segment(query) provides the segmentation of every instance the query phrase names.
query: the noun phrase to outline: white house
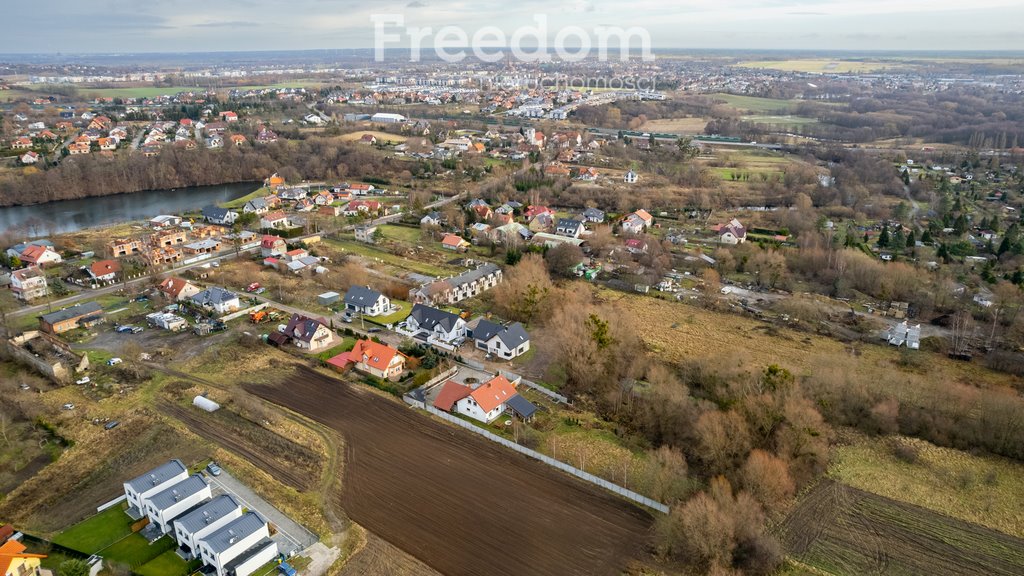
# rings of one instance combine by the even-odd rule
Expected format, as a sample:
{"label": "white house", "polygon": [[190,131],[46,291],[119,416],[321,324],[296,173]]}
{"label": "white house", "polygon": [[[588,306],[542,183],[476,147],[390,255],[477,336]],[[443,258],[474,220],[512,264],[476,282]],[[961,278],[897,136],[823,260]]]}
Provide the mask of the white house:
{"label": "white house", "polygon": [[389,298],[381,293],[368,287],[358,286],[352,286],[346,293],[344,298],[345,310],[357,313],[367,316],[376,316],[388,313],[391,309],[391,302]]}
{"label": "white house", "polygon": [[556,235],[574,238],[578,238],[584,230],[583,223],[578,220],[566,218],[560,218],[557,223],[556,228]]}
{"label": "white house", "polygon": [[173,527],[171,522],[180,515],[202,502],[211,498],[212,491],[210,486],[201,474],[195,474],[143,499],[144,511],[150,522],[158,527],[165,534],[170,533]]}
{"label": "white house", "polygon": [[476,388],[467,396],[455,402],[455,410],[459,413],[485,423],[490,423],[501,415],[506,410],[506,402],[517,394],[515,387],[509,380],[502,375],[498,375]]}
{"label": "white house", "polygon": [[202,209],[202,214],[206,221],[214,224],[225,225],[230,225],[234,223],[240,215],[237,212],[216,206],[208,206]]}
{"label": "white house", "polygon": [[639,179],[638,174],[632,170],[627,171],[623,177],[623,181],[628,184],[632,184],[636,183]]}
{"label": "white house", "polygon": [[458,339],[465,338],[467,331],[466,322],[456,314],[421,304],[415,304],[405,322],[405,330],[412,336],[432,344],[440,343],[451,347]]}
{"label": "white house", "polygon": [[746,229],[738,220],[734,218],[727,224],[720,226],[719,231],[721,243],[733,245],[746,242]]}
{"label": "white house", "polygon": [[265,199],[261,197],[250,200],[243,206],[243,213],[253,213],[259,215],[265,214],[269,211],[269,207]]}
{"label": "white house", "polygon": [[261,228],[266,229],[284,229],[290,227],[290,222],[288,216],[282,211],[277,211],[275,212],[266,214],[261,217],[260,224]]}
{"label": "white house", "polygon": [[129,508],[129,515],[139,518],[145,515],[144,508],[145,499],[189,477],[188,470],[180,460],[174,459],[146,473],[124,483],[124,490]]}
{"label": "white house", "polygon": [[46,295],[48,291],[48,286],[45,275],[37,266],[31,266],[12,272],[11,277],[11,290],[16,299],[27,301],[42,297]]}
{"label": "white house", "polygon": [[202,538],[224,526],[242,515],[242,508],[232,495],[224,494],[177,518],[173,522],[175,539],[186,556],[190,557],[197,554],[198,543]]}
{"label": "white house", "polygon": [[267,522],[255,512],[248,512],[207,535],[198,541],[199,556],[203,562],[214,569],[216,576],[247,576],[278,555],[277,545],[271,540]]}
{"label": "white house", "polygon": [[294,313],[286,327],[285,333],[292,338],[298,348],[315,352],[330,347],[334,340],[332,331],[322,319],[315,319]]}
{"label": "white house", "polygon": [[472,332],[472,336],[477,348],[504,359],[516,358],[530,349],[530,341],[529,336],[522,324],[518,322],[505,326],[486,320],[482,318]]}
{"label": "white house", "polygon": [[465,299],[476,296],[494,287],[501,282],[503,274],[501,269],[498,265],[488,262],[454,277],[438,280],[424,284],[417,288],[410,290],[410,298],[414,303],[433,304],[439,304],[444,303],[453,304]]}
{"label": "white house", "polygon": [[240,301],[237,295],[229,291],[219,287],[214,286],[206,289],[192,296],[191,301],[195,304],[204,308],[211,309],[220,314],[226,314],[240,309]]}

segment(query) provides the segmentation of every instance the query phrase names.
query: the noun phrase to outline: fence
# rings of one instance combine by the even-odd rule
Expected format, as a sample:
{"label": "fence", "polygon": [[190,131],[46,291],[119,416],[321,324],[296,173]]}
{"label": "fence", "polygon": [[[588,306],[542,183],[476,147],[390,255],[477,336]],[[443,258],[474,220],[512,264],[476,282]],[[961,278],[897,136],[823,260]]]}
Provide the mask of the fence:
{"label": "fence", "polygon": [[520,379],[520,383],[544,395],[561,404],[569,404],[568,398],[536,383],[524,379],[520,376],[510,372],[503,371],[505,375],[510,381],[514,381],[516,378]]}
{"label": "fence", "polygon": [[[663,513],[669,513],[668,506],[589,473],[498,436],[471,423],[453,416],[426,404],[424,410],[449,422],[473,432],[499,444],[591,483],[597,485],[623,497]],[[413,404],[408,398],[405,402]]]}
{"label": "fence", "polygon": [[127,495],[122,495],[97,507],[97,512],[102,512],[102,511],[114,506],[127,499]]}

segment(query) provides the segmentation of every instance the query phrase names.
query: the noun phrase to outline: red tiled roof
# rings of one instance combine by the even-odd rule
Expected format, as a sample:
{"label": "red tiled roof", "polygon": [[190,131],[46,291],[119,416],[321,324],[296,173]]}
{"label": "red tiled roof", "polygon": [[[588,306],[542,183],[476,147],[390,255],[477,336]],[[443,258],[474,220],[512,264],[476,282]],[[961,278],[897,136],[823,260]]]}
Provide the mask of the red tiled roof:
{"label": "red tiled roof", "polygon": [[98,277],[113,273],[121,272],[122,268],[119,262],[112,260],[104,260],[93,263],[90,267],[90,271],[94,277]]}
{"label": "red tiled roof", "polygon": [[515,387],[503,375],[499,375],[472,391],[470,395],[485,413],[493,410],[512,397],[516,395]]}
{"label": "red tiled roof", "polygon": [[449,379],[444,385],[434,401],[434,407],[444,411],[451,411],[456,402],[468,396],[472,393],[472,389],[467,386],[457,383]]}

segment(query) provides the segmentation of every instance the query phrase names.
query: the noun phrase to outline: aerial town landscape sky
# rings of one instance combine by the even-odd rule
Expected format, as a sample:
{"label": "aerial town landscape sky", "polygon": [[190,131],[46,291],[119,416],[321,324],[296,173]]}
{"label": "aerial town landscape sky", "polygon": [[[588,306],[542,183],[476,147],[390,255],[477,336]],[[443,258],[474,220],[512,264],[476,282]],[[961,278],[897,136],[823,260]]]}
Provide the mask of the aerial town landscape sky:
{"label": "aerial town landscape sky", "polygon": [[18,1],[5,8],[6,27],[0,42],[0,52],[136,52],[372,48],[373,39],[372,14],[403,14],[407,25],[425,27],[459,26],[471,33],[484,26],[497,25],[509,34],[518,27],[532,25],[534,14],[547,14],[551,37],[563,26],[576,25],[589,32],[600,26],[636,26],[649,30],[653,48],[895,50],[1024,50],[1024,36],[1018,24],[1024,20],[1024,4],[1018,0],[979,0],[967,3],[944,0],[684,0],[638,0],[627,2],[608,0],[522,0],[512,3],[502,0],[408,0],[369,2],[350,0],[172,0],[152,3],[133,0],[50,0],[45,7]]}

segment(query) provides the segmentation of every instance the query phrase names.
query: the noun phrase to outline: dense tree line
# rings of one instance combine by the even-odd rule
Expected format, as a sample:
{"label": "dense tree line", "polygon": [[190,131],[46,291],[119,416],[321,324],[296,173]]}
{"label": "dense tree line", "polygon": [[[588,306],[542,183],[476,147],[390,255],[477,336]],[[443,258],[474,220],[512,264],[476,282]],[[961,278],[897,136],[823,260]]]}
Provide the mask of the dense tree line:
{"label": "dense tree line", "polygon": [[242,146],[211,149],[185,150],[167,145],[157,157],[146,157],[141,154],[121,154],[109,159],[95,155],[66,158],[59,166],[32,174],[12,174],[0,180],[0,205],[36,204],[53,201],[159,189],[260,181],[277,171],[290,181],[305,179],[355,179],[406,170],[406,164],[339,141],[325,138],[311,138],[303,141],[282,141],[263,147]]}

